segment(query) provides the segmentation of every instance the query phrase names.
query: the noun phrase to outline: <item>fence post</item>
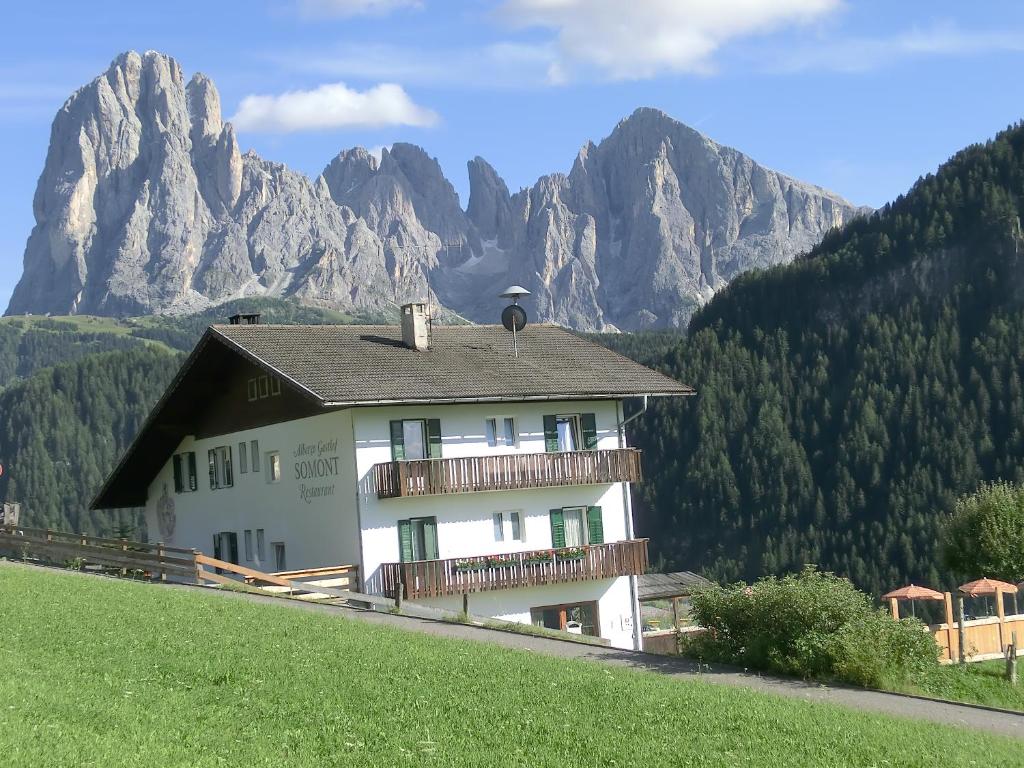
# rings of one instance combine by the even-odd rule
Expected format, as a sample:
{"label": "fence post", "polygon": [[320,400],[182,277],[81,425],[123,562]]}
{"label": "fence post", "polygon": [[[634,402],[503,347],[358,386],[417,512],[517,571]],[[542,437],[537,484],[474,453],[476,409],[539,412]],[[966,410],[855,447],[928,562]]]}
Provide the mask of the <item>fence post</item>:
{"label": "fence post", "polygon": [[[126,540],[122,539],[121,550],[126,556],[128,548]],[[127,574],[127,566],[123,566],[120,570],[121,577],[125,577]]]}
{"label": "fence post", "polygon": [[1014,630],[1011,635],[1011,642],[1007,647],[1005,652],[1006,662],[1006,677],[1011,685],[1016,686],[1017,682],[1017,634]]}
{"label": "fence post", "polygon": [[469,614],[469,592],[463,592],[462,598],[462,605],[463,603],[462,611],[464,616],[468,618]]}
{"label": "fence post", "polygon": [[159,578],[161,582],[166,582],[166,572],[163,567],[165,551],[163,542],[158,542],[157,547]]}
{"label": "fence post", "polygon": [[403,583],[400,575],[396,582],[395,589],[395,595],[394,599],[395,603],[395,610],[400,612],[402,607],[403,591]]}
{"label": "fence post", "polygon": [[959,653],[959,662],[962,666],[966,664],[966,652],[965,629],[964,624],[965,620],[964,615],[964,601],[962,597],[958,597],[958,631]]}

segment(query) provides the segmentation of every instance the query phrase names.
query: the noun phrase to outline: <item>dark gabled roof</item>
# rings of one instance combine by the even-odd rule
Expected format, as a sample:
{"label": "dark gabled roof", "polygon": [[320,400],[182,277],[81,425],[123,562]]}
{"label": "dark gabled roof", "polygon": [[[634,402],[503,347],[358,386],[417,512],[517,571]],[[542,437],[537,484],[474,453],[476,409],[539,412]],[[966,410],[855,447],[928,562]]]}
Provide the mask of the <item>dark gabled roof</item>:
{"label": "dark gabled roof", "polygon": [[398,326],[323,325],[240,325],[211,326],[186,360],[89,507],[95,509],[137,506],[145,503],[147,487],[185,436],[202,432],[209,393],[236,371],[243,360],[282,379],[294,419],[327,410],[362,405],[407,403],[614,399],[645,395],[690,395],[693,389],[558,326],[533,325],[518,334],[519,358],[513,355],[511,335],[500,326],[435,326],[430,351],[416,351],[403,345]]}
{"label": "dark gabled roof", "polygon": [[519,358],[514,357],[511,334],[500,326],[445,326],[433,328],[429,351],[416,351],[402,344],[400,328],[389,326],[328,325],[314,326],[276,325],[217,325],[210,331],[255,361],[286,378],[327,405],[550,399],[591,399],[651,395],[689,395],[693,389],[563,328],[550,325],[531,325],[518,334]]}

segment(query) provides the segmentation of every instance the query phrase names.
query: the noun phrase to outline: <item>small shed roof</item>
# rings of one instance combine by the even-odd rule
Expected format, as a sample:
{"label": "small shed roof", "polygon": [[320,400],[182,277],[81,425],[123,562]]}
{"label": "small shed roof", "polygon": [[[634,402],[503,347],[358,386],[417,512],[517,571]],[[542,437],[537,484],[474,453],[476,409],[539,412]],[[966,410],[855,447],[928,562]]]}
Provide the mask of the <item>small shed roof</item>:
{"label": "small shed roof", "polygon": [[645,574],[638,577],[638,599],[642,601],[687,596],[700,589],[712,585],[711,581],[697,574],[687,571],[682,572]]}

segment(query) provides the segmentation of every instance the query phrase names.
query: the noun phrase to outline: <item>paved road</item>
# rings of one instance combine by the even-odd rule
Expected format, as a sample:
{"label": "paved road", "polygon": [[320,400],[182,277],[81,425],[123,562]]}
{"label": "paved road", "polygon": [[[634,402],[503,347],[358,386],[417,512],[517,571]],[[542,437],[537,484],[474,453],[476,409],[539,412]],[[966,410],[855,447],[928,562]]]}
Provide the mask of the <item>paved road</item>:
{"label": "paved road", "polygon": [[[169,585],[163,588],[198,590],[232,599],[274,604],[300,610],[335,614],[351,619],[390,626],[431,635],[484,642],[561,658],[571,658],[647,671],[683,680],[700,680],[707,683],[735,686],[812,702],[825,702],[859,710],[969,728],[1024,739],[1024,715],[860,689],[839,687],[752,674],[726,667],[701,665],[686,659],[654,655],[472,626],[356,609],[341,606],[318,604],[248,593],[233,592],[189,585]],[[74,571],[47,569],[54,573],[87,576]],[[0,566],[37,567],[0,561]]]}

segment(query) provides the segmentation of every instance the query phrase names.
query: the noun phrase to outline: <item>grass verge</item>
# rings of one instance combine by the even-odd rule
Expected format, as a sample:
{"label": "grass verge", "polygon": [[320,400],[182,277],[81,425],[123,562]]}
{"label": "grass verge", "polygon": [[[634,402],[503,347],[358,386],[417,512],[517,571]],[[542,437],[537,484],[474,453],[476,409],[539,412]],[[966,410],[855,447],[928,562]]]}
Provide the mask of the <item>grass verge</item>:
{"label": "grass verge", "polygon": [[[933,671],[917,685],[902,692],[1019,711],[1024,711],[1024,679],[1019,679],[1017,686],[1012,686],[1005,678],[1005,660],[993,660],[968,664],[964,667],[957,665],[943,665]],[[1024,657],[1018,660],[1019,675],[1024,678]]]}
{"label": "grass verge", "polygon": [[1020,742],[957,729],[895,719],[698,682],[680,682],[653,674],[542,656],[467,641],[445,640],[288,607],[133,583],[0,564],[0,750],[6,766],[315,766],[474,765],[489,766],[638,765],[902,766],[1013,765],[1022,752]]}

